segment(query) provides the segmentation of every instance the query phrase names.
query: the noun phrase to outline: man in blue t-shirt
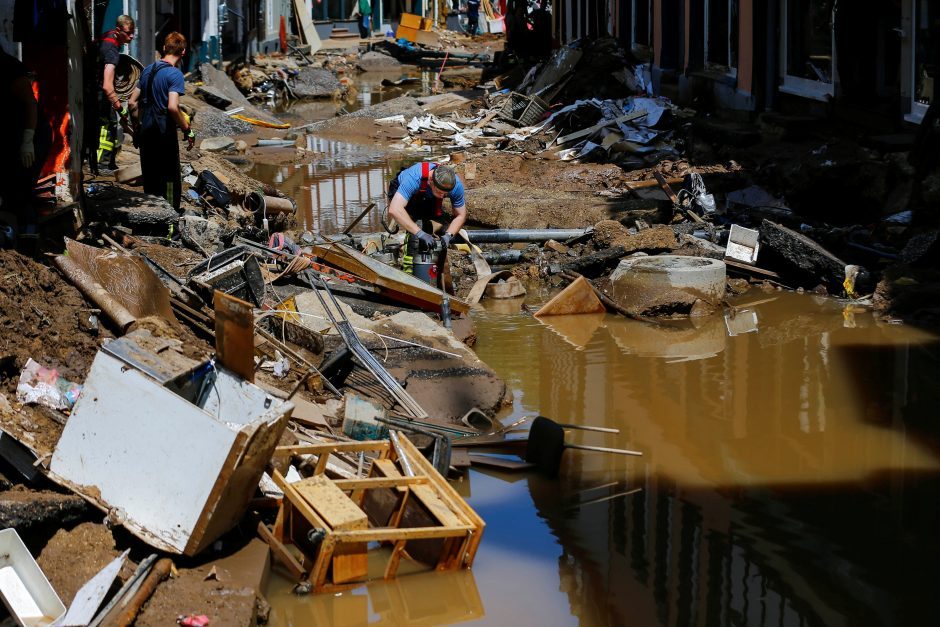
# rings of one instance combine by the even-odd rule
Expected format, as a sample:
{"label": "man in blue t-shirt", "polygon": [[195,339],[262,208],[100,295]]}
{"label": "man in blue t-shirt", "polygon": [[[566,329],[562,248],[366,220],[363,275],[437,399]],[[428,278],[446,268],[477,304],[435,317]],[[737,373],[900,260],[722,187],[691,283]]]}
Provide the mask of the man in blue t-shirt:
{"label": "man in blue t-shirt", "polygon": [[137,126],[135,133],[140,153],[144,192],[165,198],[175,209],[179,210],[181,201],[181,180],[179,150],[176,128],[181,130],[188,142],[188,150],[195,144],[195,133],[191,128],[189,120],[180,109],[179,99],[185,92],[185,82],[183,74],[177,67],[186,50],[186,38],[181,34],[173,31],[164,39],[163,58],[143,70],[138,85],[128,104]]}
{"label": "man in blue t-shirt", "polygon": [[436,241],[431,232],[431,221],[435,219],[444,222],[443,202],[446,197],[451,201],[453,215],[441,239],[442,245],[446,248],[465,223],[468,215],[464,198],[464,185],[453,168],[424,161],[402,170],[389,186],[389,197],[388,215],[409,233],[406,251],[410,257],[420,243],[427,251],[436,248]]}

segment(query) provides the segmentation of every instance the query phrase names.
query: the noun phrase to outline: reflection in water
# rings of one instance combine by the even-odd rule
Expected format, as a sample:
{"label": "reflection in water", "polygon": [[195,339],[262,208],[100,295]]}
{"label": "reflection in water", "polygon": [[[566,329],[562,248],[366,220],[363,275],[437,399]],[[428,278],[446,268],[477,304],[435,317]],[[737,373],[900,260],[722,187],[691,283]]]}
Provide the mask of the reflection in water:
{"label": "reflection in water", "polygon": [[545,316],[536,319],[553,331],[577,350],[583,350],[606,319],[606,315],[602,313],[594,314]]}
{"label": "reflection in water", "polygon": [[378,151],[372,147],[320,138],[308,134],[306,149],[324,155],[307,164],[298,166],[290,165],[277,166],[262,164],[256,165],[250,174],[260,180],[270,182],[297,202],[298,211],[297,218],[299,228],[317,233],[332,234],[340,232],[360,214],[372,201],[378,206],[355,227],[356,232],[381,232],[380,212],[386,207],[386,191],[389,180],[398,173],[399,169],[417,161],[415,157],[390,159],[385,151]]}
{"label": "reflection in water", "polygon": [[[494,472],[472,471],[461,490],[488,524],[473,572],[485,612],[472,616],[493,625],[932,625],[940,549],[940,449],[935,422],[938,337],[909,327],[876,324],[869,314],[844,315],[837,301],[783,293],[775,301],[746,305],[758,315],[759,331],[729,337],[721,316],[695,327],[661,329],[610,316],[578,337],[566,321],[554,329],[517,310],[499,314],[485,301],[476,315],[479,357],[496,369],[515,393],[511,418],[538,412],[562,421],[620,428],[620,435],[569,431],[570,442],[644,450],[642,459],[566,450],[558,481],[531,475],[510,483]],[[274,623],[308,624],[306,620],[343,621],[337,614],[310,614],[333,600],[303,599]],[[437,594],[434,574],[402,577],[395,584],[417,596]],[[371,624],[389,619],[357,607],[350,616]],[[405,625],[411,618],[403,609],[394,620]],[[384,582],[367,586],[371,599]],[[441,624],[463,619],[443,616]]]}
{"label": "reflection in water", "polygon": [[706,359],[716,356],[724,350],[726,341],[726,332],[724,320],[719,316],[710,316],[703,319],[662,321],[658,323],[637,321],[625,319],[607,327],[608,331],[615,344],[626,354],[641,357],[657,357],[666,359],[670,363]]}
{"label": "reflection in water", "polygon": [[451,571],[442,573],[430,572],[410,575],[386,582],[381,581],[348,592],[317,595],[310,597],[293,595],[291,586],[279,579],[268,593],[268,599],[272,606],[271,623],[278,625],[328,625],[334,627],[349,627],[363,625],[388,625],[431,626],[456,623],[483,618],[483,607],[472,571]]}
{"label": "reflection in water", "polygon": [[[654,327],[608,316],[605,333],[595,333],[584,351],[573,351],[567,341],[526,319],[479,318],[478,352],[517,388],[515,415],[535,411],[564,420],[622,429],[620,437],[569,432],[573,442],[644,449],[641,459],[567,451],[559,483],[529,480],[532,503],[560,543],[558,583],[580,624],[840,625],[917,623],[932,615],[929,593],[940,551],[934,530],[940,514],[940,458],[924,414],[933,408],[932,379],[937,375],[936,337],[907,327],[874,325],[870,315],[845,317],[835,301],[784,294],[775,302],[753,306],[760,319],[760,331],[727,338],[723,318],[710,319],[697,330]],[[483,545],[505,532],[491,521]],[[554,588],[528,591],[533,595],[552,595]],[[499,614],[484,595],[489,617]],[[493,558],[481,553],[478,564]]]}

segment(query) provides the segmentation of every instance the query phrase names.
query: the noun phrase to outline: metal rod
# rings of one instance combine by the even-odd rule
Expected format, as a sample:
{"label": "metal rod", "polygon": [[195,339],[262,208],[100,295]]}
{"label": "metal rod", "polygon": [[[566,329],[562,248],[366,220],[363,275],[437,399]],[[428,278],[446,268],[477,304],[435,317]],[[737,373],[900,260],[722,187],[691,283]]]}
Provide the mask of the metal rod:
{"label": "metal rod", "polygon": [[591,426],[570,424],[557,423],[559,426],[567,429],[571,429],[587,431],[619,434],[620,430],[615,428],[611,428]]}
{"label": "metal rod", "polygon": [[631,495],[641,491],[644,488],[637,488],[622,492],[581,502],[572,505],[567,509],[576,509],[582,506],[600,503],[624,496]]}
{"label": "metal rod", "polygon": [[320,284],[331,301],[329,305],[310,275],[306,276],[321,305],[331,322],[346,344],[364,367],[370,371],[375,377],[413,417],[423,419],[429,417],[426,412],[368,350],[362,343],[341,307],[325,281],[318,277]]}
{"label": "metal rod", "polygon": [[639,456],[643,456],[642,452],[623,449],[618,449],[612,448],[581,445],[565,443],[563,447],[568,448],[591,451],[598,452],[604,452],[624,455]]}
{"label": "metal rod", "polygon": [[375,208],[376,203],[372,202],[342,231],[342,234],[345,235],[349,233],[371,210]]}
{"label": "metal rod", "polygon": [[404,452],[398,438],[398,432],[393,430],[389,432],[391,442],[401,463],[405,475],[411,477],[416,476],[408,458]]}

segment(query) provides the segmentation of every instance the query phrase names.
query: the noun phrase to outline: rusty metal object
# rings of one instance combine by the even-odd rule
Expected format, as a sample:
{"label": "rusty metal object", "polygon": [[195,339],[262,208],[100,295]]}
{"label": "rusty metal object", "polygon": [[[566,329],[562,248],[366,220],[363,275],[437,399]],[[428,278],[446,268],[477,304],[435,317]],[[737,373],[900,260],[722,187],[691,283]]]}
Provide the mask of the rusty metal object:
{"label": "rusty metal object", "polygon": [[133,624],[140,610],[153,594],[158,586],[169,577],[173,564],[169,557],[158,560],[139,588],[131,598],[126,607],[116,619],[115,624],[121,627],[126,627]]}

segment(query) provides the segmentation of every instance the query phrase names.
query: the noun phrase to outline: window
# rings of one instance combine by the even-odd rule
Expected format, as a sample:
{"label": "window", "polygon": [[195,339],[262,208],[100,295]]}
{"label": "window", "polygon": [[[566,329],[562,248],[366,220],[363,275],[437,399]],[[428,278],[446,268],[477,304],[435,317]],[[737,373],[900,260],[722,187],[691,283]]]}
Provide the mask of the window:
{"label": "window", "polygon": [[738,45],[738,0],[707,0],[705,7],[705,55],[706,65],[732,69],[737,67]]}
{"label": "window", "polygon": [[652,0],[633,0],[632,5],[632,26],[633,26],[631,42],[634,48],[639,47],[649,47],[651,43],[652,19],[652,12],[651,10]]}
{"label": "window", "polygon": [[781,57],[783,80],[782,91],[824,100],[833,95],[833,76],[835,65],[834,51],[833,8],[835,0],[784,0],[782,4],[784,33],[782,40],[783,51]]}
{"label": "window", "polygon": [[938,17],[938,7],[933,5],[929,0],[916,0],[914,20],[914,102],[925,107],[931,104],[934,94],[934,81],[936,73],[936,51],[937,43],[931,36],[931,32]]}

